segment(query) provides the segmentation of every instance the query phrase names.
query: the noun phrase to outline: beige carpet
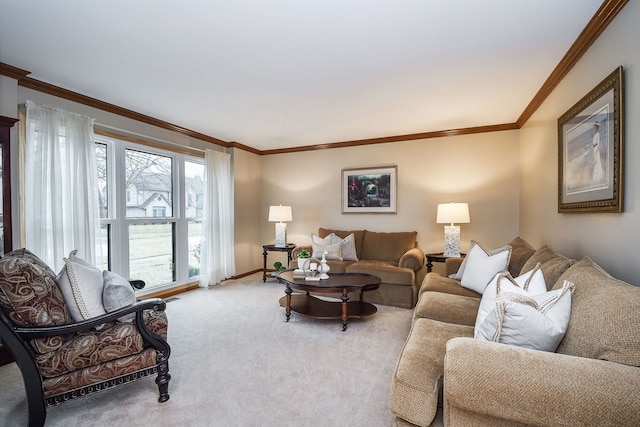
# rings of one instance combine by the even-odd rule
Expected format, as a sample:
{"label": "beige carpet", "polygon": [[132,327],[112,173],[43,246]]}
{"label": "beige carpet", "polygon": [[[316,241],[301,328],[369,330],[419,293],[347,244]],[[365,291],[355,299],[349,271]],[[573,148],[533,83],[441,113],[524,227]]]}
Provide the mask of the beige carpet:
{"label": "beige carpet", "polygon": [[[293,313],[290,323],[285,322],[284,309],[277,303],[285,288],[272,280],[263,285],[260,273],[243,279],[230,281],[210,289],[200,289],[180,295],[168,304],[171,381],[169,386],[170,400],[163,404],[157,403],[157,389],[152,377],[49,408],[46,426],[122,426],[145,425],[172,426],[392,426],[394,418],[388,408],[388,397],[391,377],[399,354],[410,329],[411,310],[378,305],[378,312],[370,318],[350,320],[347,331],[343,332],[339,321],[310,319]],[[15,364],[0,367],[0,426],[26,426],[26,403],[21,378]]]}

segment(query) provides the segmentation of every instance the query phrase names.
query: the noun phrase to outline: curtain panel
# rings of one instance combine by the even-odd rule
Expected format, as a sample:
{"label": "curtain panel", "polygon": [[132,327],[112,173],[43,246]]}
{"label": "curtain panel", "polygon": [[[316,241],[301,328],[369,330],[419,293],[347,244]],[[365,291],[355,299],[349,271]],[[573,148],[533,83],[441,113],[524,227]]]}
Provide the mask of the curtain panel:
{"label": "curtain panel", "polygon": [[201,242],[201,266],[200,287],[206,287],[220,283],[224,279],[232,277],[235,273],[234,236],[234,218],[231,165],[229,154],[207,149],[205,155],[205,169],[203,219]]}
{"label": "curtain panel", "polygon": [[24,214],[25,246],[56,271],[60,270],[64,264],[63,259],[76,248],[79,256],[95,265],[100,252],[100,225],[97,198],[97,181],[93,126],[95,119],[47,106],[38,106],[28,100],[26,104],[26,124],[24,146]]}

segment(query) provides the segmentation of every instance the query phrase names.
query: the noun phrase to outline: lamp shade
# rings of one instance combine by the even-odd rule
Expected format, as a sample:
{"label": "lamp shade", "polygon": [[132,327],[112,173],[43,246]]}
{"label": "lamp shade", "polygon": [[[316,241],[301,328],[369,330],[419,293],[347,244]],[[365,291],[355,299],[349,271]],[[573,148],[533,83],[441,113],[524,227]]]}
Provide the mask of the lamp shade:
{"label": "lamp shade", "polygon": [[270,206],[269,211],[268,221],[273,222],[281,222],[292,221],[292,211],[291,206],[284,206],[281,205],[277,206]]}
{"label": "lamp shade", "polygon": [[436,223],[470,223],[470,218],[468,206],[468,203],[458,203],[450,202],[452,203],[438,204],[437,210],[437,214]]}

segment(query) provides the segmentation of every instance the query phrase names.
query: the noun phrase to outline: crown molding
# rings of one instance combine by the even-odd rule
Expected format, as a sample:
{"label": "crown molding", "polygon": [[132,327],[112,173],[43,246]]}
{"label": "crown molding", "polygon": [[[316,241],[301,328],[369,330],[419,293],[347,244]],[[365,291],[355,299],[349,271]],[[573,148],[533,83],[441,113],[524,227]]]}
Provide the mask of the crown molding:
{"label": "crown molding", "polygon": [[550,75],[517,120],[516,122],[520,128],[526,123],[546,99],[593,44],[611,22],[628,2],[628,0],[606,0],[601,6],[586,26]]}
{"label": "crown molding", "polygon": [[228,142],[149,116],[28,77],[31,72],[0,62],[0,74],[15,78],[21,86],[52,95],[135,120],[224,147],[240,149],[254,154],[263,155],[287,153],[387,143],[489,132],[520,129],[530,118],[606,28],[628,2],[628,0],[605,0],[601,6],[522,113],[515,123],[511,123],[435,131],[411,134],[373,138],[269,150],[259,150],[238,142]]}
{"label": "crown molding", "polygon": [[406,141],[424,139],[428,139],[464,135],[511,130],[516,130],[520,127],[515,123],[502,124],[473,127],[435,131],[419,133],[364,139],[314,145],[310,146],[303,146],[280,149],[264,150],[260,153],[264,155],[288,153],[304,151],[349,147]]}

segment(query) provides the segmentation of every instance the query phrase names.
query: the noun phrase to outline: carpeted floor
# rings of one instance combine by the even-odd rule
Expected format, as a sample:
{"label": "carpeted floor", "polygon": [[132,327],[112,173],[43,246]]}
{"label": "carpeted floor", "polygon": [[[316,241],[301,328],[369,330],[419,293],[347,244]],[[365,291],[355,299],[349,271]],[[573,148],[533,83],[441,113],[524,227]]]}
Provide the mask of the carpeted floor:
{"label": "carpeted floor", "polygon": [[[263,284],[260,273],[242,279],[229,281],[210,289],[200,289],[179,295],[168,304],[171,381],[169,386],[170,400],[163,404],[157,403],[157,388],[152,377],[49,408],[46,426],[143,425],[185,426],[392,426],[394,418],[388,408],[388,397],[391,378],[399,354],[410,329],[412,310],[378,305],[378,313],[368,319],[350,319],[348,330],[342,333],[340,321],[311,319],[293,313],[290,322],[285,322],[284,309],[277,303],[285,288],[272,280]],[[26,403],[21,378],[15,363],[0,367],[0,426],[26,426]]]}

